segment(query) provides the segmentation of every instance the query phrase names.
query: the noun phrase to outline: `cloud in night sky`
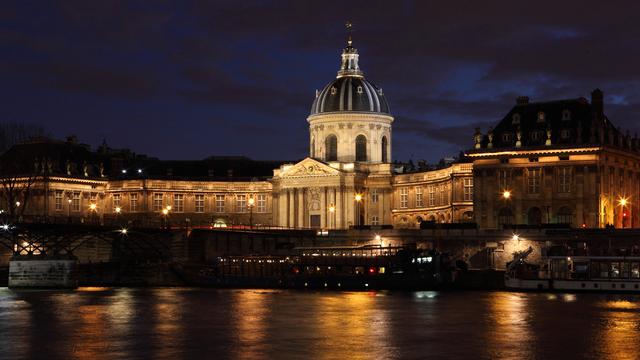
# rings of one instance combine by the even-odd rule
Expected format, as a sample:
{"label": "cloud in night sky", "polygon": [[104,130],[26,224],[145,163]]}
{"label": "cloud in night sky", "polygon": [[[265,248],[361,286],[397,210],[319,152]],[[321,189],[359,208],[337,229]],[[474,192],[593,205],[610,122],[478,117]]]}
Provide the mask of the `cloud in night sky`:
{"label": "cloud in night sky", "polygon": [[529,95],[533,101],[586,97],[597,86],[605,91],[605,110],[613,123],[634,132],[640,128],[636,120],[640,114],[640,24],[637,20],[640,3],[629,1],[616,7],[601,1],[498,1],[494,2],[360,1],[273,1],[151,1],[68,1],[56,3],[4,2],[0,5],[0,94],[0,120],[39,124],[58,137],[76,133],[82,141],[96,145],[105,138],[112,147],[128,147],[137,152],[168,159],[197,159],[212,155],[242,154],[257,159],[292,159],[306,156],[308,140],[307,117],[315,92],[335,77],[345,37],[343,24],[348,18],[355,24],[354,43],[361,53],[361,66],[367,78],[384,89],[394,115],[394,159],[406,160],[411,156],[433,161],[471,146],[473,129],[497,123],[510,109],[519,95]]}

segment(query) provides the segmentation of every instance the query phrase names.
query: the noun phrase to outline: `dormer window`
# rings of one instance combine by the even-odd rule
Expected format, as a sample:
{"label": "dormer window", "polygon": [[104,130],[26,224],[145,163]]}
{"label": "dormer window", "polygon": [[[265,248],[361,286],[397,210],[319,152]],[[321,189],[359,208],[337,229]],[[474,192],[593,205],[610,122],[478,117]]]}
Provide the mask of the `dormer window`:
{"label": "dormer window", "polygon": [[383,94],[383,93],[382,89],[378,89],[378,95],[382,96]]}
{"label": "dormer window", "polygon": [[543,132],[538,130],[536,131],[532,131],[530,134],[530,139],[533,141],[540,141],[542,138]]}
{"label": "dormer window", "polygon": [[537,123],[538,122],[545,122],[546,118],[545,113],[541,111],[541,112],[538,113]]}
{"label": "dormer window", "polygon": [[331,95],[335,95],[337,92],[337,88],[333,87],[331,87]]}
{"label": "dormer window", "polygon": [[571,113],[570,111],[565,109],[562,113],[562,119],[563,121],[567,121],[571,120]]}
{"label": "dormer window", "polygon": [[505,143],[511,143],[513,138],[511,133],[503,133],[502,136],[502,141]]}
{"label": "dormer window", "polygon": [[357,92],[358,94],[362,94],[363,92],[362,86],[358,86],[357,88]]}
{"label": "dormer window", "polygon": [[569,139],[571,134],[570,130],[568,129],[565,129],[561,130],[561,138],[564,139]]}
{"label": "dormer window", "polygon": [[521,118],[520,114],[516,113],[517,114],[513,114],[512,119],[512,124],[515,125],[520,124],[520,120]]}

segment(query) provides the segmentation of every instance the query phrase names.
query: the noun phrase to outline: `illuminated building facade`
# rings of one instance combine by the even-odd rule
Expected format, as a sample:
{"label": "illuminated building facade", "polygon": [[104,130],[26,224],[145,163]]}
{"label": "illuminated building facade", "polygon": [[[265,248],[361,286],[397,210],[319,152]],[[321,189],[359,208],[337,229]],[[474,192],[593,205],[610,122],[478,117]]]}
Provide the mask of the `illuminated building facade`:
{"label": "illuminated building facade", "polygon": [[[367,80],[359,66],[359,53],[349,39],[341,57],[341,65],[336,78],[317,93],[307,120],[309,127],[309,157],[295,163],[279,161],[255,161],[240,157],[214,157],[197,161],[163,161],[134,154],[126,150],[114,150],[104,145],[94,152],[71,137],[66,143],[42,139],[15,146],[2,156],[2,164],[17,166],[13,171],[5,171],[5,183],[28,178],[29,186],[9,194],[5,186],[1,208],[12,216],[58,222],[127,223],[146,225],[161,223],[188,224],[195,226],[223,226],[242,225],[305,228],[343,229],[359,225],[391,225],[402,228],[418,228],[420,221],[447,222],[471,222],[473,218],[473,179],[471,163],[454,164],[442,169],[405,173],[392,163],[392,125],[394,120],[383,90]],[[14,204],[21,199],[21,207]]]}
{"label": "illuminated building facade", "polygon": [[618,228],[637,227],[639,221],[635,215],[640,193],[640,144],[637,138],[623,133],[611,123],[604,113],[603,92],[597,89],[592,92],[591,103],[583,98],[559,101],[532,103],[525,97],[518,98],[517,103],[499,123],[485,134],[476,129],[474,148],[466,154],[473,159],[475,192],[474,203],[475,219],[481,228],[499,228],[505,225],[520,224],[536,225],[545,224],[569,224],[574,227],[602,227],[612,225]]}

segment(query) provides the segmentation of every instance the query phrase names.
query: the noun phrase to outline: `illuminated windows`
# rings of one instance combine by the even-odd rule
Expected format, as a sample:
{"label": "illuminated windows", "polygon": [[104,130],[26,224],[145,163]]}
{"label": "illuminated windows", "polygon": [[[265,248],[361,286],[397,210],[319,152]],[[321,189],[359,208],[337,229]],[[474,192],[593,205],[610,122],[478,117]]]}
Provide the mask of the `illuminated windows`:
{"label": "illuminated windows", "polygon": [[464,180],[463,178],[463,192],[464,198],[463,196],[464,201],[473,201],[473,179],[469,178],[465,178]]}
{"label": "illuminated windows", "polygon": [[422,187],[419,186],[415,188],[416,200],[416,207],[423,207],[423,198]]}
{"label": "illuminated windows", "polygon": [[257,197],[257,212],[259,213],[263,213],[267,212],[267,195],[265,194],[258,194]]}
{"label": "illuminated windows", "polygon": [[174,201],[172,210],[176,212],[183,212],[184,210],[184,194],[174,194],[173,197]]}
{"label": "illuminated windows", "polygon": [[205,204],[205,198],[204,194],[196,194],[195,197],[195,212],[198,213],[202,213],[204,212]]}
{"label": "illuminated windows", "polygon": [[153,211],[158,211],[156,212],[162,211],[163,207],[163,193],[154,193],[153,196]]}
{"label": "illuminated windows", "polygon": [[240,213],[244,213],[247,212],[247,200],[246,195],[242,194],[240,194],[236,196],[236,212]]}
{"label": "illuminated windows", "polygon": [[130,196],[130,212],[134,212],[138,211],[138,194],[136,193],[131,193]]}
{"label": "illuminated windows", "polygon": [[216,212],[221,213],[225,212],[225,195],[221,194],[217,194],[215,197],[215,204]]}
{"label": "illuminated windows", "polygon": [[408,189],[406,188],[401,188],[400,191],[400,208],[407,208],[408,206]]}
{"label": "illuminated windows", "polygon": [[60,211],[63,210],[63,191],[61,190],[56,190],[55,193],[55,209],[56,211]]}
{"label": "illuminated windows", "polygon": [[527,185],[528,193],[531,194],[537,194],[540,192],[541,176],[541,169],[539,168],[530,168],[532,169],[528,169],[527,180]]}
{"label": "illuminated windows", "polygon": [[378,201],[378,194],[377,189],[372,189],[370,195],[371,193],[371,202],[373,203],[377,203]]}
{"label": "illuminated windows", "polygon": [[571,192],[571,179],[572,175],[571,168],[569,167],[562,167],[557,169],[558,171],[558,192],[563,193],[567,193]]}

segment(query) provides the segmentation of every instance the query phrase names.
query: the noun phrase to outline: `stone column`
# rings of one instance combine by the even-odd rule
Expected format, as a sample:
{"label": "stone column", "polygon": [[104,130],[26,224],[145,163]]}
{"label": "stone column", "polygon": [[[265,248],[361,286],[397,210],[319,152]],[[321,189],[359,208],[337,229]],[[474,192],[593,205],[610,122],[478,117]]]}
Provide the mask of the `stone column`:
{"label": "stone column", "polygon": [[287,191],[288,203],[288,213],[287,222],[286,222],[288,227],[295,227],[295,211],[294,194],[294,190],[292,189],[288,189]]}
{"label": "stone column", "polygon": [[327,215],[329,205],[327,203],[327,191],[328,191],[327,187],[321,187],[320,193],[321,223],[321,227],[323,228],[328,228]]}
{"label": "stone column", "polygon": [[339,229],[344,227],[343,226],[343,220],[344,208],[342,200],[343,193],[342,186],[338,186],[340,187],[334,188],[335,194],[336,206],[335,204],[336,209],[334,217],[335,223],[335,228]]}
{"label": "stone column", "polygon": [[305,223],[304,219],[305,215],[304,196],[304,190],[302,187],[301,189],[297,189],[298,194],[297,199],[298,197],[298,227],[305,227]]}

